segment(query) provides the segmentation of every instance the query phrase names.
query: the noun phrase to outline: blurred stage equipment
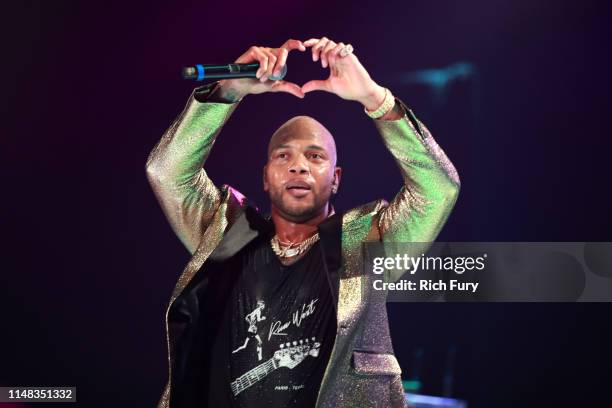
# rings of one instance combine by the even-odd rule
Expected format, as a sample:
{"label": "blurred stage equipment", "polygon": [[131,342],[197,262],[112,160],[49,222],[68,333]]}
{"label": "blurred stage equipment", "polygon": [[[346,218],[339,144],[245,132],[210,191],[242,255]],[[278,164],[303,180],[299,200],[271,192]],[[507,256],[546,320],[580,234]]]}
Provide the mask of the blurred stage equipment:
{"label": "blurred stage equipment", "polygon": [[457,349],[456,345],[451,345],[448,349],[446,355],[446,361],[443,379],[443,397],[434,396],[419,394],[419,392],[422,388],[422,382],[420,378],[421,367],[423,363],[424,349],[421,347],[416,348],[413,353],[413,363],[411,376],[406,380],[402,381],[405,394],[409,407],[414,408],[467,408],[467,402],[462,400],[450,398],[451,393],[452,394],[455,360]]}
{"label": "blurred stage equipment", "polygon": [[405,393],[408,404],[410,408],[467,408],[467,403],[461,400],[443,397],[430,396],[426,395]]}
{"label": "blurred stage equipment", "polygon": [[448,397],[452,395],[452,391],[454,378],[454,373],[455,355],[457,350],[455,346],[450,346],[448,350],[447,350],[445,370],[443,380],[443,396]]}
{"label": "blurred stage equipment", "polygon": [[457,80],[462,80],[474,76],[476,72],[475,65],[465,61],[455,63],[443,68],[437,68],[418,70],[404,73],[399,75],[399,79],[400,83],[408,85],[413,84],[422,84],[430,87],[439,103],[443,103],[446,99],[446,95],[450,84]]}

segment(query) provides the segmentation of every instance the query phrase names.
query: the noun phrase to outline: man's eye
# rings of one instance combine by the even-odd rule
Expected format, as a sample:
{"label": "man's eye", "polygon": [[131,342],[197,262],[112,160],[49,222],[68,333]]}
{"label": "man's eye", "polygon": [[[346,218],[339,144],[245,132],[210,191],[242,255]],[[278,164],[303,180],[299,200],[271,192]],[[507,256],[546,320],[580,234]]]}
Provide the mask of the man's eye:
{"label": "man's eye", "polygon": [[279,158],[283,159],[287,157],[287,154],[285,153],[280,153],[276,156]]}
{"label": "man's eye", "polygon": [[321,154],[317,153],[312,153],[311,156],[311,158],[317,159],[321,159],[322,158]]}

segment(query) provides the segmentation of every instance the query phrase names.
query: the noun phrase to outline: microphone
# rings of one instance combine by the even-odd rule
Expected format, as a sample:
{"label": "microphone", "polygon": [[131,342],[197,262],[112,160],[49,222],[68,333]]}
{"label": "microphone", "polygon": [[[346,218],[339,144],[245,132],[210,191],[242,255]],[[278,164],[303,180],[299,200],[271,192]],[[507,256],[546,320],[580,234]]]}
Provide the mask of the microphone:
{"label": "microphone", "polygon": [[[205,79],[221,79],[244,78],[256,78],[256,73],[260,66],[260,63],[239,64],[241,63],[233,63],[231,64],[220,65],[210,64],[198,64],[192,67],[186,67],[182,69],[182,73],[183,79],[201,81]],[[284,78],[287,72],[287,67],[286,63],[283,67],[279,76],[272,75],[267,79],[274,80],[280,80]]]}

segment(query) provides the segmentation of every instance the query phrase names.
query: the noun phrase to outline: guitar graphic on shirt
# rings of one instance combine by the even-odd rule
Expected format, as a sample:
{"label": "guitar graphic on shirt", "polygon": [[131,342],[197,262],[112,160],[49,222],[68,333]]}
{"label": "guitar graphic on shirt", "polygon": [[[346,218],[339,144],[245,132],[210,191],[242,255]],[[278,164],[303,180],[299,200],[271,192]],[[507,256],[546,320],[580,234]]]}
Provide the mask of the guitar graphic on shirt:
{"label": "guitar graphic on shirt", "polygon": [[273,371],[280,367],[285,367],[292,369],[299,364],[308,356],[317,357],[319,353],[320,343],[315,341],[314,336],[311,343],[308,339],[296,341],[280,345],[280,349],[275,352],[273,357],[244,374],[231,383],[231,389],[234,396],[236,396],[241,392],[264,378]]}

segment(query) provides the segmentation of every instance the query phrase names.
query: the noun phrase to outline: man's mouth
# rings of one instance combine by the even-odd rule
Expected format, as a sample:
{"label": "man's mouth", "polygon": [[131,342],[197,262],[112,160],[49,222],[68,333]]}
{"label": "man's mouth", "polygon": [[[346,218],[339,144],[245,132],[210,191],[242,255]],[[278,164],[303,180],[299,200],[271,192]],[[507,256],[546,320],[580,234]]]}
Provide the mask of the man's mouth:
{"label": "man's mouth", "polygon": [[311,186],[307,183],[302,181],[293,181],[286,184],[285,189],[293,196],[298,198],[306,195],[311,190]]}
{"label": "man's mouth", "polygon": [[287,183],[286,188],[288,190],[294,189],[303,190],[310,190],[311,188],[309,184],[305,182],[299,181],[293,181],[295,182],[291,182]]}

